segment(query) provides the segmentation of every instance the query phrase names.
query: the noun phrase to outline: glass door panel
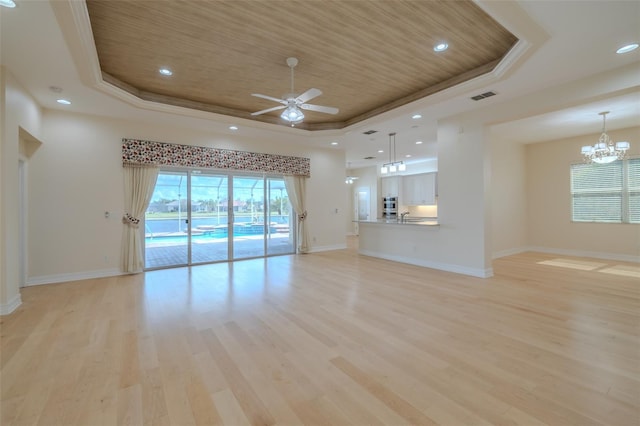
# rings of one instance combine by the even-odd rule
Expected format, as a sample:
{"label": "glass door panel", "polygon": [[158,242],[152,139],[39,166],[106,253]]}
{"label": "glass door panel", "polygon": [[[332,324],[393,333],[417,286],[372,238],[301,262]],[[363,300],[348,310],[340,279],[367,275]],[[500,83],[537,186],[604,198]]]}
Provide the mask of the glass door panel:
{"label": "glass door panel", "polygon": [[228,179],[226,175],[209,174],[205,172],[191,171],[191,264],[219,261],[225,261],[229,259],[228,240]]}
{"label": "glass door panel", "polygon": [[187,184],[188,176],[187,172],[160,172],[157,179],[155,189],[145,216],[145,268],[158,268],[172,266],[186,265],[189,261],[189,225],[188,221]]}
{"label": "glass door panel", "polygon": [[283,179],[275,178],[268,178],[268,189],[267,196],[268,200],[267,221],[269,225],[266,229],[267,233],[267,255],[282,254],[286,254],[293,253],[295,245],[293,236],[295,235],[291,226],[295,221],[292,220],[292,211]]}
{"label": "glass door panel", "polygon": [[232,183],[232,193],[233,199],[231,216],[233,220],[229,230],[229,236],[232,240],[233,252],[233,259],[238,259],[265,256],[265,213],[264,204],[265,198],[264,177],[233,177]]}

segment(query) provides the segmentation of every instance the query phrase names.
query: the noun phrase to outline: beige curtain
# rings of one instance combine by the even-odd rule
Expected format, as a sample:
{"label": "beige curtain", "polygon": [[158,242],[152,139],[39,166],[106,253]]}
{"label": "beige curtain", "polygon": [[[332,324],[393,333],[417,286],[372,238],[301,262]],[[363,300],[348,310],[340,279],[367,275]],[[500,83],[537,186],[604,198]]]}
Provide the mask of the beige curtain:
{"label": "beige curtain", "polygon": [[306,177],[302,176],[285,176],[284,180],[289,199],[292,206],[297,215],[297,253],[307,253],[309,250],[308,243],[309,239],[306,224],[307,213],[306,206]]}
{"label": "beige curtain", "polygon": [[128,165],[124,165],[124,176],[125,212],[122,220],[124,225],[122,241],[122,252],[121,265],[122,271],[130,273],[142,272],[144,266],[143,245],[144,233],[140,225],[153,193],[158,173],[158,168]]}

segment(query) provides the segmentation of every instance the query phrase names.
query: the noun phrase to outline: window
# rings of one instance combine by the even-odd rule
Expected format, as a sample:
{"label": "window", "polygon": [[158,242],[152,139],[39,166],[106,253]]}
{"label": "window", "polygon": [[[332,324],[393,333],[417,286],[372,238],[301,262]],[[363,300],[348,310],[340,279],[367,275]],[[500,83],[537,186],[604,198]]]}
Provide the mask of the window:
{"label": "window", "polygon": [[571,166],[572,220],[576,222],[632,223],[640,223],[640,157],[606,164],[576,164]]}

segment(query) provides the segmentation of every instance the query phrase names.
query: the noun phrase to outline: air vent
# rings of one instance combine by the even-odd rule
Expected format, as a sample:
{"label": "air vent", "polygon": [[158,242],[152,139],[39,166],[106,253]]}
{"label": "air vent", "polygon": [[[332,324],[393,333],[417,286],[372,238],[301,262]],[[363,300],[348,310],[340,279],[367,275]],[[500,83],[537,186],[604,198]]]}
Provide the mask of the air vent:
{"label": "air vent", "polygon": [[362,134],[369,135],[373,134],[377,132],[376,130],[368,130],[370,131],[362,132],[364,133]]}
{"label": "air vent", "polygon": [[363,159],[367,160],[371,160],[377,158],[373,156],[368,156],[363,158]]}
{"label": "air vent", "polygon": [[495,92],[491,91],[490,91],[471,97],[472,100],[477,101],[484,99],[488,97],[495,96],[496,94]]}

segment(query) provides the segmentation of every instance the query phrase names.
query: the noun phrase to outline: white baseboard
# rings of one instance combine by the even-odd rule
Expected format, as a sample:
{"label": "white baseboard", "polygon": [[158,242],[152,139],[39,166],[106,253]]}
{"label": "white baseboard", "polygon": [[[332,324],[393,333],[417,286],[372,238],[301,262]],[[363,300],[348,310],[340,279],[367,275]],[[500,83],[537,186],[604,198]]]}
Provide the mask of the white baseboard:
{"label": "white baseboard", "polygon": [[106,270],[84,271],[84,272],[60,274],[42,276],[30,277],[26,280],[25,286],[32,286],[65,282],[108,277],[116,276],[126,274],[118,269],[104,269]]}
{"label": "white baseboard", "polygon": [[491,268],[482,269],[476,268],[471,268],[464,266],[439,262],[427,261],[422,259],[408,258],[399,256],[395,256],[373,251],[365,250],[360,250],[359,253],[365,255],[403,263],[451,272],[482,278],[488,278],[493,276],[493,269]]}
{"label": "white baseboard", "polygon": [[10,301],[4,304],[0,304],[0,315],[8,315],[10,314],[21,305],[21,296],[19,293],[13,297]]}
{"label": "white baseboard", "polygon": [[531,251],[529,247],[517,247],[519,248],[515,248],[494,252],[492,256],[492,259],[496,259],[525,252],[527,251]]}
{"label": "white baseboard", "polygon": [[566,249],[543,247],[532,246],[522,251],[529,251],[546,253],[579,257],[587,257],[601,259],[629,262],[640,263],[640,256],[601,252],[600,252]]}
{"label": "white baseboard", "polygon": [[319,252],[337,250],[346,249],[347,247],[346,243],[342,244],[333,245],[325,246],[317,246],[311,247],[308,253],[315,253]]}

